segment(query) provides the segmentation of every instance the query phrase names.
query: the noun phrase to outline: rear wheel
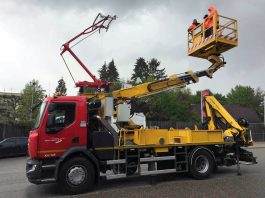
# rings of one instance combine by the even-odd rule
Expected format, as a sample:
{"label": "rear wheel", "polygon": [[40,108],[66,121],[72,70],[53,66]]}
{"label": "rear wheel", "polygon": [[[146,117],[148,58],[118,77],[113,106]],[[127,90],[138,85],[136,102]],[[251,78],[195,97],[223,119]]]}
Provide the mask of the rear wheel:
{"label": "rear wheel", "polygon": [[134,161],[130,161],[128,164],[129,167],[127,167],[127,175],[129,175],[129,176],[134,174],[136,172],[137,168],[137,163]]}
{"label": "rear wheel", "polygon": [[64,163],[61,168],[59,174],[59,185],[62,192],[66,194],[76,194],[83,193],[89,190],[92,190],[95,182],[95,172],[94,168],[92,164],[89,160],[80,157],[76,157],[65,162]]}
{"label": "rear wheel", "polygon": [[213,171],[214,165],[213,157],[211,155],[208,151],[201,149],[191,153],[189,162],[190,174],[196,179],[204,179],[210,177]]}

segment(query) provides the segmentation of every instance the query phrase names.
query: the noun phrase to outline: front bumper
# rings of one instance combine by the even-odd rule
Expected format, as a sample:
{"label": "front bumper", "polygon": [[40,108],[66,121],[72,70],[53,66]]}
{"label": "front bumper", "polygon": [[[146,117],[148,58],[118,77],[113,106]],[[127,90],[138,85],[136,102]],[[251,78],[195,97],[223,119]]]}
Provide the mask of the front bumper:
{"label": "front bumper", "polygon": [[55,168],[56,168],[55,164],[43,165],[43,161],[29,158],[26,163],[26,175],[28,179],[28,181],[34,184],[54,183],[56,182],[55,172]]}

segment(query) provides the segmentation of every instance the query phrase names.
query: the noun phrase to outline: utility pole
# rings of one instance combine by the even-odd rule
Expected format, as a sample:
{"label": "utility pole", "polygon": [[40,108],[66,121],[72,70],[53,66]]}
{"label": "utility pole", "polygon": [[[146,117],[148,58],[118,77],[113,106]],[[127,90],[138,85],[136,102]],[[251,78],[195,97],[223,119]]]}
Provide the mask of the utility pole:
{"label": "utility pole", "polygon": [[30,121],[32,118],[33,108],[34,98],[35,86],[36,84],[33,80],[32,87],[32,95],[31,102],[30,115]]}

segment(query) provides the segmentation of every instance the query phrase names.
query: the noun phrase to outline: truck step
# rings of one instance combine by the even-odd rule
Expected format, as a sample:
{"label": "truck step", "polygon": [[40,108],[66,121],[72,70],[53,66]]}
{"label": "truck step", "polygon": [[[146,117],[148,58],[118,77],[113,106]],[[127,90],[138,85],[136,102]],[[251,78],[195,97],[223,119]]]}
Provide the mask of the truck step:
{"label": "truck step", "polygon": [[117,179],[122,178],[126,178],[126,174],[117,174],[113,175],[107,175],[106,178],[108,180]]}
{"label": "truck step", "polygon": [[119,160],[109,160],[107,161],[107,165],[119,164],[123,164],[127,162],[126,161],[125,159],[121,159]]}
{"label": "truck step", "polygon": [[42,169],[47,169],[45,170],[50,169],[55,169],[56,167],[56,165],[54,164],[50,164],[46,165],[42,165]]}
{"label": "truck step", "polygon": [[56,179],[54,178],[49,178],[45,179],[43,179],[42,178],[41,183],[51,183],[56,182]]}
{"label": "truck step", "polygon": [[165,156],[163,157],[156,157],[144,158],[140,158],[140,162],[148,162],[159,161],[170,160],[174,160],[175,158],[175,156]]}
{"label": "truck step", "polygon": [[161,170],[147,171],[141,172],[141,175],[154,175],[168,173],[172,173],[177,172],[176,169],[164,169],[166,170]]}

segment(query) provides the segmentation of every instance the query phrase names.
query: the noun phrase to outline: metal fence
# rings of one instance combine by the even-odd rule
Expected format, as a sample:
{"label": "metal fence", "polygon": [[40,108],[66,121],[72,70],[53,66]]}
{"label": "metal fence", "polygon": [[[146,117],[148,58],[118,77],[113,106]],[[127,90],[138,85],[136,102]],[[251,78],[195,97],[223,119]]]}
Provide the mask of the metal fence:
{"label": "metal fence", "polygon": [[251,130],[253,139],[255,141],[265,141],[265,128],[264,123],[250,123],[249,129]]}
{"label": "metal fence", "polygon": [[0,142],[3,139],[11,137],[19,137],[17,136],[22,137],[20,136],[26,137],[28,136],[30,128],[25,126],[16,125],[6,124],[0,124]]}
{"label": "metal fence", "polygon": [[[194,122],[180,122],[162,121],[147,121],[147,127],[150,128],[158,127],[159,128],[168,129],[172,127],[172,128],[179,129],[183,129],[187,127],[193,130],[196,123]],[[250,123],[249,129],[250,129],[252,133],[252,137],[254,141],[265,141],[265,128],[264,123]]]}

